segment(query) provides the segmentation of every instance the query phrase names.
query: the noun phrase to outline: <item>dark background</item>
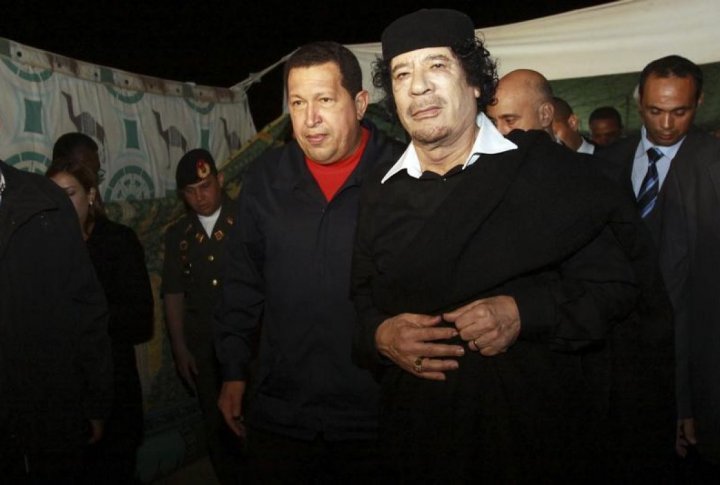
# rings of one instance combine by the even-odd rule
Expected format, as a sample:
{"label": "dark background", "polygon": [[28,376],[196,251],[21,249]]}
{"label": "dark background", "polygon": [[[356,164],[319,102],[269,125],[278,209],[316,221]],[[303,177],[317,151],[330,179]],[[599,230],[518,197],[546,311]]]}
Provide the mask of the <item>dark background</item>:
{"label": "dark background", "polygon": [[[302,44],[317,40],[334,40],[346,44],[378,41],[385,26],[397,17],[423,7],[439,6],[458,9],[470,15],[477,27],[487,27],[530,19],[608,2],[595,0],[550,0],[524,1],[502,0],[449,1],[430,4],[369,0],[330,2],[304,0],[224,1],[189,2],[179,0],[173,4],[166,1],[105,1],[20,0],[5,2],[0,12],[0,36],[31,46],[80,60],[151,76],[212,86],[229,87],[244,80],[251,73],[263,70]],[[258,130],[282,113],[282,69],[277,68],[248,90],[252,114]]]}

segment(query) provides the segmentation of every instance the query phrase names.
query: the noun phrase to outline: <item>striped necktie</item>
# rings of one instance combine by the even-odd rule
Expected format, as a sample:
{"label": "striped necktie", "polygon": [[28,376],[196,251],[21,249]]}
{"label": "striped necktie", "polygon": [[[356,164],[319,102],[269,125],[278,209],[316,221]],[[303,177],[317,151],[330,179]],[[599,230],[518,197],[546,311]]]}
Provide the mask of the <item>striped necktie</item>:
{"label": "striped necktie", "polygon": [[641,217],[645,218],[650,214],[654,207],[656,202],[659,190],[659,178],[656,163],[663,155],[659,149],[653,147],[647,150],[648,161],[649,163],[647,172],[641,184],[637,197],[637,201]]}

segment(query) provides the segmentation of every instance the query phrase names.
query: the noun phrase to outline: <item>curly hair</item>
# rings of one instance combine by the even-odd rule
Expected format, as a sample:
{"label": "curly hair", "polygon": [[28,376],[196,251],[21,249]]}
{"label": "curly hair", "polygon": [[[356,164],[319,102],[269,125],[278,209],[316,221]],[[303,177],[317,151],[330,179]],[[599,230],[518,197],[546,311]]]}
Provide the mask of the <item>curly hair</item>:
{"label": "curly hair", "polygon": [[[480,39],[473,37],[461,43],[450,46],[451,50],[460,63],[465,74],[468,85],[478,88],[482,94],[476,99],[478,112],[483,112],[488,104],[492,102],[495,96],[495,91],[498,80],[496,64]],[[373,65],[373,71],[372,75],[374,88],[383,89],[384,95],[382,103],[390,115],[397,118],[395,101],[393,95],[391,71],[390,67],[391,61],[378,58]]]}

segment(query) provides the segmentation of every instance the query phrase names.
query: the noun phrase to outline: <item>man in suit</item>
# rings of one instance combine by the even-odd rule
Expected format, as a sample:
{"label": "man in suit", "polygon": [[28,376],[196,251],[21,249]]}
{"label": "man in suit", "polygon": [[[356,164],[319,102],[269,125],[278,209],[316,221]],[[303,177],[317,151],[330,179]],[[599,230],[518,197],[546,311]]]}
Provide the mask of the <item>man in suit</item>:
{"label": "man in suit", "polygon": [[663,275],[671,297],[675,313],[676,337],[678,419],[676,452],[684,458],[697,444],[697,449],[706,460],[718,461],[720,453],[720,359],[720,307],[718,300],[720,281],[717,271],[720,266],[720,205],[717,194],[720,189],[720,142],[692,125],[696,111],[702,100],[703,73],[699,67],[687,59],[673,55],[653,61],[644,68],[639,80],[639,110],[643,125],[640,135],[620,142],[602,154],[614,163],[615,174],[626,187],[633,190],[638,202],[638,208],[651,231],[658,248]]}

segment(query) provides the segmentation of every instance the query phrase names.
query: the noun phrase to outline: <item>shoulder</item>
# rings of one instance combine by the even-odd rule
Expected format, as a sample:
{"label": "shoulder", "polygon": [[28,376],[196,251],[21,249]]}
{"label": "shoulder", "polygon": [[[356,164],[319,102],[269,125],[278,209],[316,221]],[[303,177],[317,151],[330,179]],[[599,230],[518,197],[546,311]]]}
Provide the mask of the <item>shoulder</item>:
{"label": "shoulder", "polygon": [[175,222],[168,226],[165,233],[166,239],[177,239],[181,238],[182,234],[188,231],[188,228],[193,225],[194,221],[196,218],[194,214],[188,212]]}

